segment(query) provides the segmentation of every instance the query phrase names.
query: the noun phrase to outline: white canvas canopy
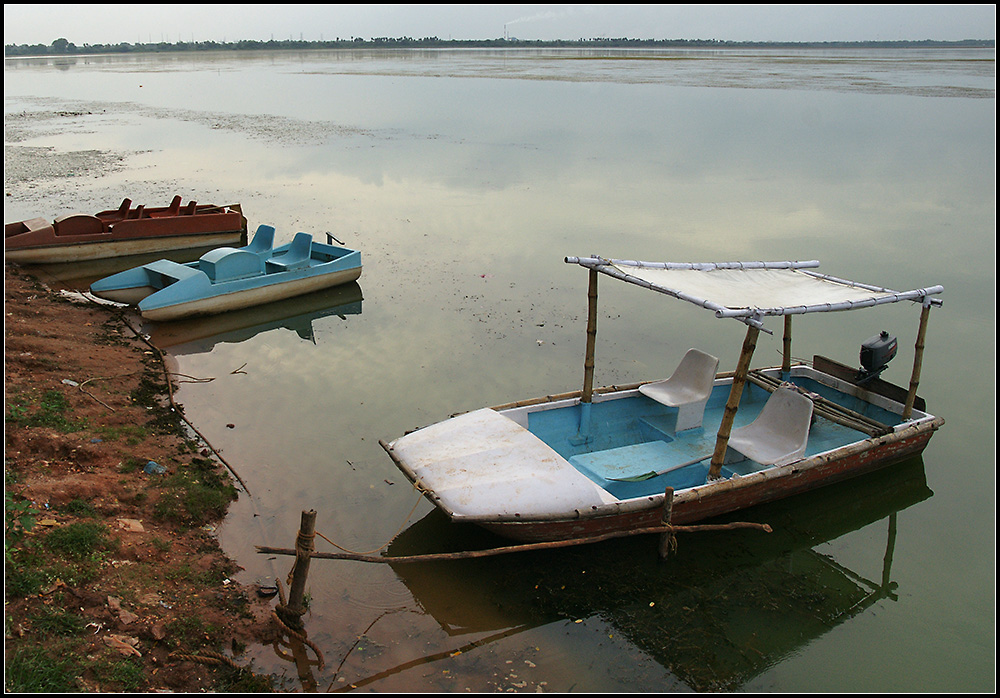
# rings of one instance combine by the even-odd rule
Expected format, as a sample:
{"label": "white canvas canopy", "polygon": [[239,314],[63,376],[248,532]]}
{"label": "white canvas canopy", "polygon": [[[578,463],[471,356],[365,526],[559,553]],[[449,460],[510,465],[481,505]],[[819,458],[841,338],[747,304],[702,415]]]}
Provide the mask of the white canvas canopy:
{"label": "white canvas canopy", "polygon": [[718,477],[759,331],[765,331],[762,320],[767,316],[785,316],[783,371],[788,371],[791,358],[791,316],[798,314],[852,310],[903,301],[919,301],[922,307],[912,375],[902,417],[909,420],[913,408],[922,360],[923,343],[930,307],[942,303],[931,296],[943,292],[941,285],[902,292],[841,279],[817,273],[818,261],[695,263],[650,262],[605,259],[597,256],[587,258],[567,257],[565,262],[589,268],[590,273],[587,349],[582,404],[589,405],[592,395],[597,314],[597,274],[601,273],[712,310],[718,318],[737,318],[748,325],[748,331],[734,375],[730,395],[719,431],[709,477]]}
{"label": "white canvas canopy", "polygon": [[582,258],[567,257],[566,262],[581,265],[627,282],[660,292],[711,310],[719,317],[731,317],[759,327],[763,316],[787,315],[848,310],[901,301],[922,301],[944,290],[941,286],[899,292],[884,288],[836,278],[813,271],[820,263],[816,261],[793,262],[666,263],[603,259],[599,257]]}

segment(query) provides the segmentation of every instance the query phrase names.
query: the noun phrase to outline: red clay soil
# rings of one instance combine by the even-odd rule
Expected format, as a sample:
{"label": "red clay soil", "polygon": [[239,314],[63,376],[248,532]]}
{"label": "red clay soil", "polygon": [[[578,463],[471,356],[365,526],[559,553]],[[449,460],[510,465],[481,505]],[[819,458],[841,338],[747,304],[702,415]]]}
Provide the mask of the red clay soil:
{"label": "red clay soil", "polygon": [[[228,578],[238,569],[221,551],[210,529],[223,516],[233,493],[229,477],[201,446],[190,441],[166,403],[165,367],[157,351],[137,337],[121,314],[86,301],[68,301],[17,266],[5,265],[5,517],[6,689],[12,690],[12,664],[20,658],[48,655],[75,668],[74,691],[267,691],[267,677],[255,677],[239,653],[248,646],[273,639],[275,628],[269,603]],[[59,533],[98,532],[97,547],[85,557],[59,546]],[[213,482],[223,501],[197,507],[191,505],[190,482]],[[11,512],[29,514],[27,531],[12,521]]]}

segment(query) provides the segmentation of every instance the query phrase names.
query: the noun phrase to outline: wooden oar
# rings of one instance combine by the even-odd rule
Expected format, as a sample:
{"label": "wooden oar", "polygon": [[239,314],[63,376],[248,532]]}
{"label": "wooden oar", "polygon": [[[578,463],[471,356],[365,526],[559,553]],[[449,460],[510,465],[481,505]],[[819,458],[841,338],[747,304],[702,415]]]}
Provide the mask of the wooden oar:
{"label": "wooden oar", "polygon": [[625,482],[639,482],[654,478],[672,471],[686,467],[703,461],[711,457],[713,453],[709,453],[698,458],[676,465],[670,467],[660,471],[653,471],[640,475],[623,478],[607,478],[607,480]]}

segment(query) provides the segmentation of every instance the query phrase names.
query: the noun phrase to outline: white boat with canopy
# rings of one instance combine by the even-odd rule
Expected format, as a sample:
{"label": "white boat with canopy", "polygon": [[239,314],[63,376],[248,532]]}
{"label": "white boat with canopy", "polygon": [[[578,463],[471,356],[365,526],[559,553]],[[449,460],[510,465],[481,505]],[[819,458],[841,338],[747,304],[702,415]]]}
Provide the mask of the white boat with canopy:
{"label": "white boat with canopy", "polygon": [[[900,292],[818,273],[819,262],[779,262],[676,263],[613,260],[595,256],[564,259],[589,271],[587,338],[583,390],[483,409],[451,418],[382,444],[396,464],[425,495],[454,521],[474,523],[522,541],[564,539],[656,525],[667,503],[675,523],[689,523],[804,491],[877,469],[922,451],[943,420],[928,413],[917,394],[929,311],[940,304],[941,285]],[[735,319],[748,325],[735,370],[718,373],[719,360],[709,352],[692,348],[670,379],[594,389],[598,278],[600,274],[705,308],[718,318]],[[860,370],[817,356],[810,365],[791,361],[791,320],[795,315],[858,310],[902,302],[918,303],[921,310],[909,387],[895,387],[878,377],[898,348],[895,338],[884,332],[862,345]],[[758,336],[775,317],[783,320],[783,365],[750,370]]]}

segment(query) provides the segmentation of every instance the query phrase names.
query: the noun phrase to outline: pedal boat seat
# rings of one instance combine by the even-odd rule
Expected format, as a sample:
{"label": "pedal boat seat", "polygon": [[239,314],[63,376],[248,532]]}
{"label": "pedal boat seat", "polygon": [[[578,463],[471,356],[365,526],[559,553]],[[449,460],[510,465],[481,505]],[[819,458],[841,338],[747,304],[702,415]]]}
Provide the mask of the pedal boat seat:
{"label": "pedal boat seat", "polygon": [[[728,443],[729,449],[763,465],[782,465],[801,459],[805,453],[813,411],[813,403],[811,399],[792,389],[781,387],[772,393],[758,417],[750,424],[732,430]],[[730,459],[728,451],[726,461],[733,462],[740,459]]]}
{"label": "pedal boat seat", "polygon": [[701,426],[707,402],[711,394],[719,363],[719,359],[697,349],[693,348],[688,350],[673,374],[666,380],[644,384],[638,388],[640,393],[660,403],[678,409],[675,431],[679,432]]}

